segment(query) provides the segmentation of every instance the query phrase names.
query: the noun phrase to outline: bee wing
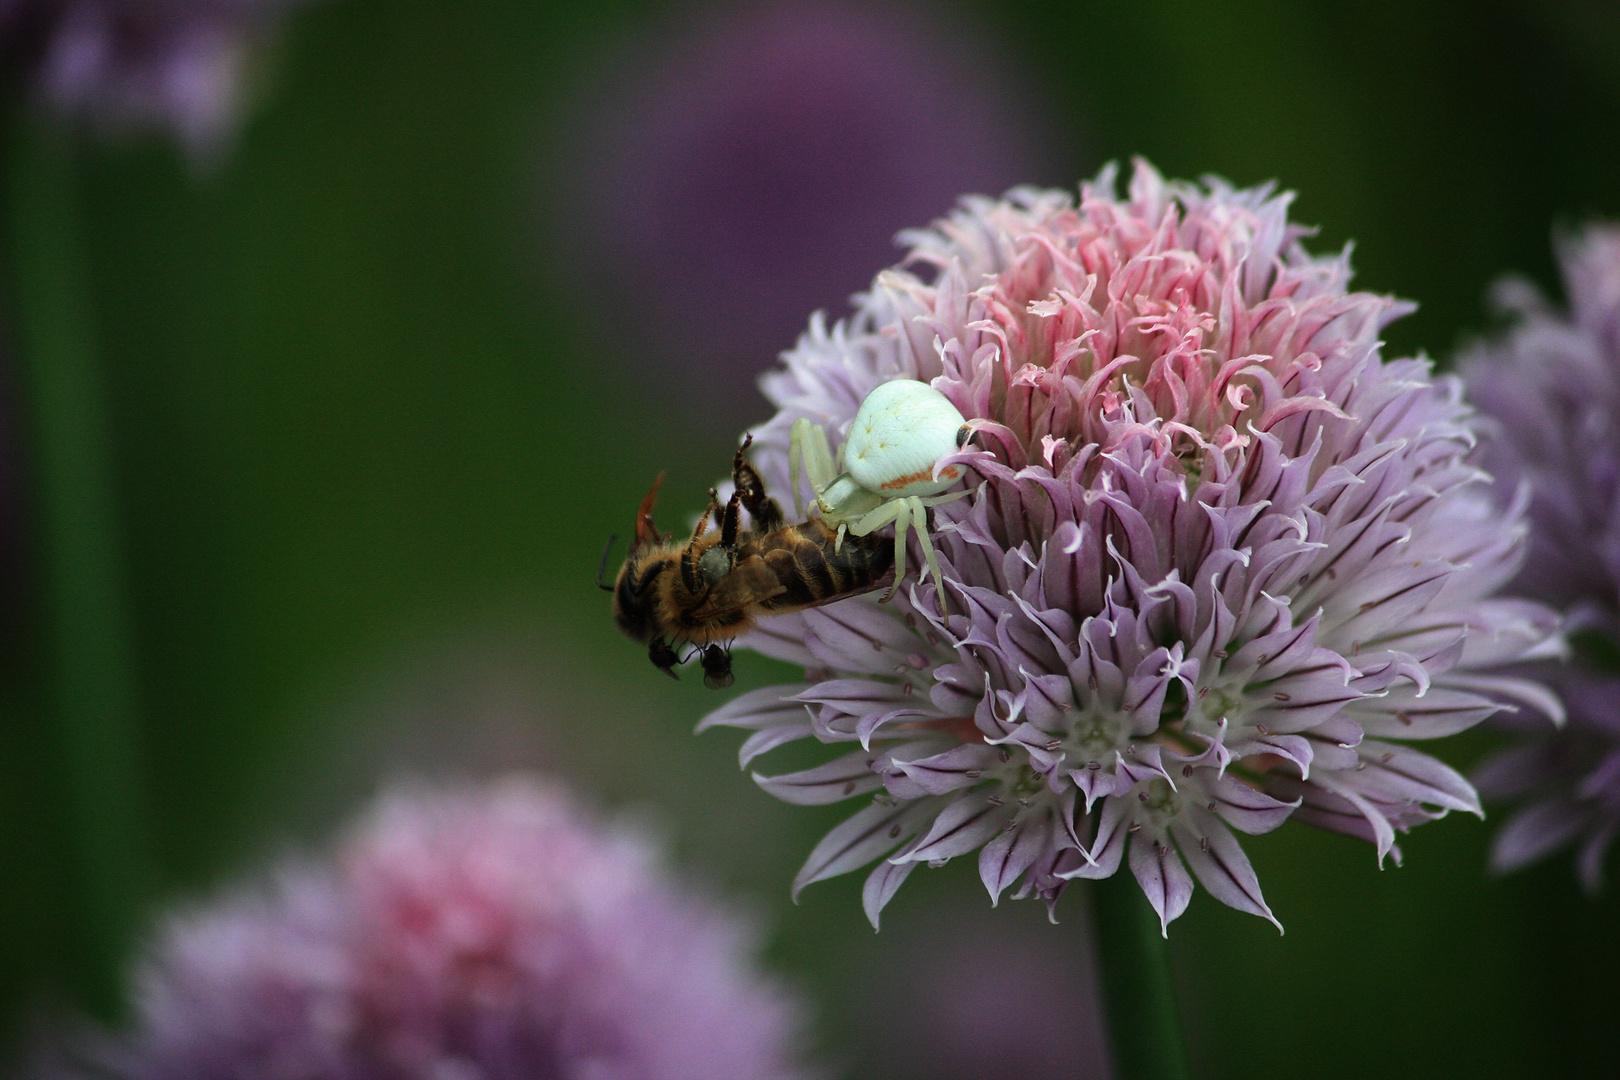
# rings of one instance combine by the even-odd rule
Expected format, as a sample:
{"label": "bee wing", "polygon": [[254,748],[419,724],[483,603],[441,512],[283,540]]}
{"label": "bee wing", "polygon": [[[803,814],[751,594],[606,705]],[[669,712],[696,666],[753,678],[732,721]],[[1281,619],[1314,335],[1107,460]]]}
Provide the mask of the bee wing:
{"label": "bee wing", "polygon": [[775,597],[786,590],[775,572],[761,557],[753,556],[743,561],[713,584],[704,603],[690,613],[689,618],[697,622],[734,614]]}
{"label": "bee wing", "polygon": [[652,519],[652,510],[665,473],[660,471],[654,482],[651,489],[642,501],[638,509],[635,526],[635,549],[643,549],[662,543],[665,538],[660,535]]}

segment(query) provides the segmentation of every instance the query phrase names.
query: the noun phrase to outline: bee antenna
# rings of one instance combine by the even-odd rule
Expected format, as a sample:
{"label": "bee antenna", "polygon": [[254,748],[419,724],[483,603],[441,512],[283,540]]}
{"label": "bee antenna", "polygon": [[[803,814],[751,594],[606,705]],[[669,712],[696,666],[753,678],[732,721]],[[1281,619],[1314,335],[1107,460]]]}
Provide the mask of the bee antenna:
{"label": "bee antenna", "polygon": [[605,570],[612,547],[616,540],[616,534],[612,534],[609,538],[603,552],[599,566],[596,582],[598,588],[610,592],[614,591],[614,587],[604,583]]}

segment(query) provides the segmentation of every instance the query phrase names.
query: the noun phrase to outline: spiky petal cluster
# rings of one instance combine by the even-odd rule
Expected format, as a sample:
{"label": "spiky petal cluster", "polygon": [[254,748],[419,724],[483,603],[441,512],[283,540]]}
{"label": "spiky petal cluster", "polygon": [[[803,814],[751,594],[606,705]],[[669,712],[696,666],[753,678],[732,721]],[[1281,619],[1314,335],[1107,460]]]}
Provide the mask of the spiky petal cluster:
{"label": "spiky petal cluster", "polygon": [[111,128],[154,125],[172,129],[196,152],[207,153],[232,129],[239,111],[247,52],[297,0],[0,0],[0,55],[30,70],[40,95],[59,110]]}
{"label": "spiky petal cluster", "polygon": [[402,789],[388,795],[340,850],[336,867],[289,867],[270,896],[238,899],[175,919],[140,972],[134,1035],[100,1054],[102,1072],[135,1080],[482,1078],[493,1080],[548,1077],[600,1080],[709,1080],[715,1076],[778,1080],[802,1076],[788,1052],[796,1014],[780,992],[751,969],[745,936],[736,919],[666,878],[641,842],[584,820],[559,792],[524,779],[488,788],[431,792]]}
{"label": "spiky petal cluster", "polygon": [[910,257],[878,278],[851,318],[828,331],[818,320],[763,387],[781,411],[755,434],[766,479],[786,491],[789,426],[803,415],[841,436],[866,392],[895,376],[932,381],[976,425],[981,450],[963,456],[984,480],[972,496],[937,511],[936,536],[954,615],[941,620],[928,582],[888,607],[862,597],[773,621],[748,643],[807,668],[804,682],[743,695],[705,721],[753,729],[742,759],[806,735],[849,750],[809,772],[757,778],[770,793],[804,804],[860,797],[867,803],[815,847],[796,886],[880,860],[864,889],[872,920],[913,868],[977,851],[985,887],[1054,899],[1069,879],[1111,876],[1126,861],[1166,925],[1187,907],[1195,878],[1227,905],[1272,918],[1234,831],[1262,834],[1292,817],[1374,841],[1380,856],[1395,852],[1395,833],[1454,809],[1479,812],[1474,790],[1458,773],[1406,743],[1469,728],[1516,696],[1540,699],[1537,687],[1477,673],[1545,645],[1555,618],[1538,604],[1492,598],[1518,566],[1523,529],[1492,506],[1457,382],[1432,377],[1426,361],[1380,359],[1378,331],[1405,306],[1347,288],[1347,258],[1309,256],[1271,189],[1170,183],[1140,163],[1122,200],[1108,170],[1080,195],[1019,188],[1000,201],[972,197],[931,229],[904,234]]}
{"label": "spiky petal cluster", "polygon": [[1572,843],[1579,844],[1578,873],[1589,890],[1600,886],[1604,856],[1620,825],[1620,673],[1612,662],[1620,636],[1620,226],[1595,226],[1561,243],[1560,258],[1570,309],[1566,316],[1521,282],[1507,281],[1497,289],[1501,305],[1518,316],[1517,325],[1497,340],[1477,346],[1461,365],[1472,396],[1502,429],[1487,463],[1507,483],[1524,482],[1529,489],[1530,554],[1512,589],[1548,600],[1564,610],[1571,630],[1592,644],[1575,669],[1551,674],[1565,698],[1569,722],[1559,731],[1543,720],[1520,725],[1522,744],[1487,762],[1475,777],[1487,797],[1526,801],[1497,835],[1492,861],[1498,869],[1510,870]]}

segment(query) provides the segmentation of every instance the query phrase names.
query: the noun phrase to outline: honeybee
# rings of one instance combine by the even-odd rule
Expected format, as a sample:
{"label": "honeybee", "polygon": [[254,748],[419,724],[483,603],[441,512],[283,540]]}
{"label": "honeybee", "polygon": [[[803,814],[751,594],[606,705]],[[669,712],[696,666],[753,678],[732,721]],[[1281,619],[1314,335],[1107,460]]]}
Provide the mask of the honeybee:
{"label": "honeybee", "polygon": [[[650,517],[662,474],[639,506],[633,543],[612,587],[601,582],[608,552],[598,573],[598,586],[611,591],[614,622],[632,639],[648,643],[650,662],[673,678],[683,644],[699,646],[705,685],[717,690],[733,683],[728,642],[750,629],[759,616],[811,608],[879,588],[893,563],[892,543],[875,537],[846,536],[840,546],[834,530],[816,518],[788,526],[776,501],[766,495],[763,481],[744,457],[752,437],[747,438],[732,461],[735,490],[723,507],[712,489],[709,506],[688,541],[681,544],[658,532]],[[741,509],[749,511],[752,529],[740,528]]]}

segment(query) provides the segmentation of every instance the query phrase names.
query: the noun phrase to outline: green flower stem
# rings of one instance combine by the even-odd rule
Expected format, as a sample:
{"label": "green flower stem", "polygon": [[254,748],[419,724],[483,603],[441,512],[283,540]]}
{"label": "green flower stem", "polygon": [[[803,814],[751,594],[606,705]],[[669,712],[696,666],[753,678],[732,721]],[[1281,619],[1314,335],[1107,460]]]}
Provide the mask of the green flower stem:
{"label": "green flower stem", "polygon": [[118,1011],[121,959],[151,891],[152,864],[134,699],[129,626],[123,590],[102,378],[98,368],[76,196],[71,134],[22,108],[13,108],[6,149],[8,278],[3,296],[10,311],[12,345],[22,360],[30,409],[37,551],[42,561],[50,707],[63,761],[73,924],[68,935],[75,984],[88,1008],[106,1017]]}
{"label": "green flower stem", "polygon": [[1114,1080],[1189,1080],[1191,1072],[1169,961],[1167,941],[1162,936],[1159,920],[1129,870],[1123,867],[1113,876],[1090,883],[1095,949],[1103,1007],[1111,1049]]}

